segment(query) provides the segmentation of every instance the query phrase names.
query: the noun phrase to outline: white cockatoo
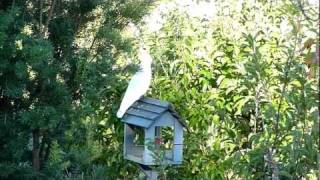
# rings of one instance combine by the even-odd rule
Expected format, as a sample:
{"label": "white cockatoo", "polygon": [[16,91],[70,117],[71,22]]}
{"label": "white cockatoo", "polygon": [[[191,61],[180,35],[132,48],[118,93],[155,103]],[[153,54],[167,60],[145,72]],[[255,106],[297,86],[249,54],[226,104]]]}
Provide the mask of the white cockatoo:
{"label": "white cockatoo", "polygon": [[150,55],[147,50],[143,47],[140,47],[138,54],[138,58],[140,59],[140,67],[139,71],[134,74],[130,81],[124,96],[121,103],[120,107],[117,113],[117,118],[122,118],[125,113],[130,106],[135,102],[141,98],[147,91],[150,85],[151,81],[152,73],[151,69],[152,59]]}

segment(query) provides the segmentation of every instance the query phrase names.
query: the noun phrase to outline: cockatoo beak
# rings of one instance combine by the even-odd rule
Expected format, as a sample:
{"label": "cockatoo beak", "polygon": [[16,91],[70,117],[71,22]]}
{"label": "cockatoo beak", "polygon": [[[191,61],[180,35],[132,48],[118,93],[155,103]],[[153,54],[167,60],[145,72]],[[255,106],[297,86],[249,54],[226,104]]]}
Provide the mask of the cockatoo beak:
{"label": "cockatoo beak", "polygon": [[139,50],[139,51],[138,55],[140,60],[142,61],[140,62],[144,62],[151,63],[152,61],[152,59],[149,53],[150,52],[148,52],[146,47],[141,47]]}

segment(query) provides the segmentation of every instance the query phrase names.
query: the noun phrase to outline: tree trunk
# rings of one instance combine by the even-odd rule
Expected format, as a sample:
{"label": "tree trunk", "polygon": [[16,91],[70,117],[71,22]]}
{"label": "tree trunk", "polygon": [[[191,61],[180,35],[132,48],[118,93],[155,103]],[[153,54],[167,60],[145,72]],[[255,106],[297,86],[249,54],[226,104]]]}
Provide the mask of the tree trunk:
{"label": "tree trunk", "polygon": [[32,162],[33,170],[35,171],[39,171],[40,167],[40,160],[39,156],[40,146],[39,140],[40,136],[40,132],[39,129],[34,129],[32,133],[33,137],[33,143],[32,158]]}

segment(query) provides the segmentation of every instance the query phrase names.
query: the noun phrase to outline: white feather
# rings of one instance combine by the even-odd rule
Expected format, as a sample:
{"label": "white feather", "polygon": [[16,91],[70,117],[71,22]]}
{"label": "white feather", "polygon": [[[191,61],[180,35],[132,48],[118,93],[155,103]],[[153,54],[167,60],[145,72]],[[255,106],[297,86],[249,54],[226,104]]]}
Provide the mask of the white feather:
{"label": "white feather", "polygon": [[122,118],[125,113],[130,106],[136,101],[140,99],[147,91],[150,85],[151,81],[152,74],[151,69],[152,58],[151,57],[145,49],[141,48],[139,50],[138,56],[141,62],[140,67],[141,69],[137,72],[134,75],[131,79],[121,103],[120,107],[117,113],[117,118]]}

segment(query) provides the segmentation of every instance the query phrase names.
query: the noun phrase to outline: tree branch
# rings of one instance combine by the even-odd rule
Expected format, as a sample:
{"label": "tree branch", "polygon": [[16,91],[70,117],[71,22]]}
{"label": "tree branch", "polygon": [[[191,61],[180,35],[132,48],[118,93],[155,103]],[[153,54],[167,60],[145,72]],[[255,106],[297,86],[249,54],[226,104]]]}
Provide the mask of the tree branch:
{"label": "tree branch", "polygon": [[42,12],[43,4],[43,0],[39,0],[40,5],[39,14],[40,14],[39,21],[39,34],[42,35]]}
{"label": "tree branch", "polygon": [[43,32],[44,34],[43,33],[44,37],[46,37],[47,39],[48,35],[48,28],[50,21],[52,18],[54,7],[55,9],[56,0],[51,0],[51,3],[49,12],[47,20],[45,25],[44,28]]}
{"label": "tree branch", "polygon": [[311,21],[318,21],[318,19],[313,19],[307,15],[305,10],[302,4],[301,0],[297,0],[297,3],[298,7],[302,13],[306,20]]}
{"label": "tree branch", "polygon": [[39,148],[40,144],[39,140],[40,136],[40,130],[38,129],[36,129],[32,131],[33,148],[32,151],[32,162],[33,170],[37,172],[39,171],[40,167],[40,163],[39,154],[40,150]]}

